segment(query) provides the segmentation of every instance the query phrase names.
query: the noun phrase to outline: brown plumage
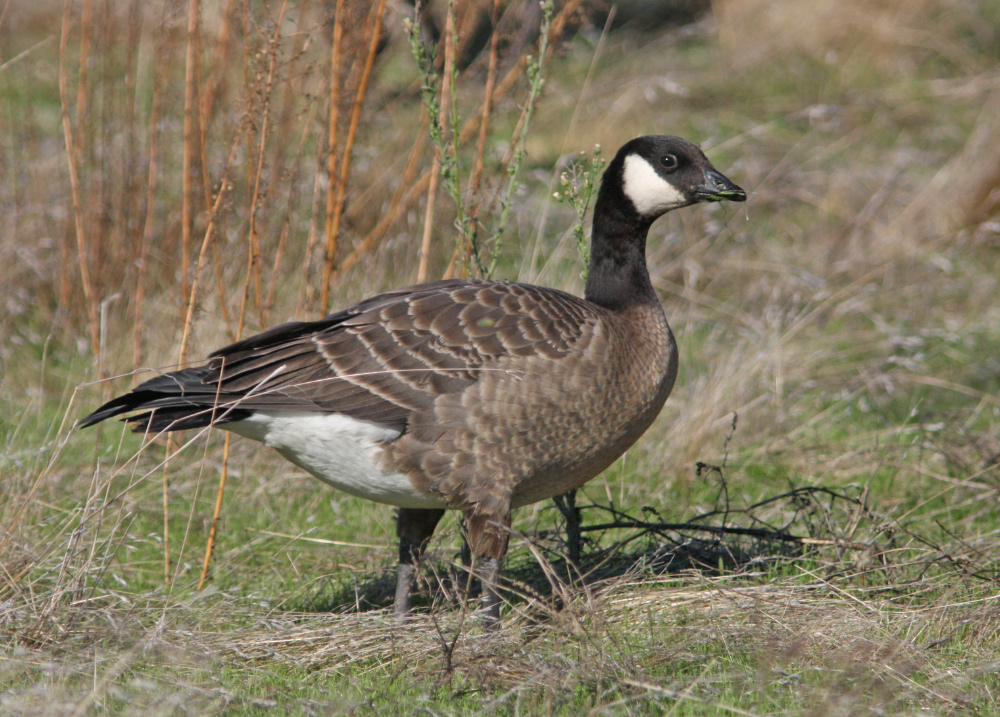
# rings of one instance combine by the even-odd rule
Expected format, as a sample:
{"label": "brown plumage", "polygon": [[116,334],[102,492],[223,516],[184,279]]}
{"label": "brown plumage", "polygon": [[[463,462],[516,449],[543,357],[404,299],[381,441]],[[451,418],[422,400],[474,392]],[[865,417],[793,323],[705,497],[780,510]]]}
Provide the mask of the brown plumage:
{"label": "brown plumage", "polygon": [[445,508],[465,511],[469,537],[483,577],[486,620],[495,622],[500,610],[493,582],[507,548],[511,509],[575,489],[607,467],[649,427],[669,394],[677,373],[677,349],[644,264],[645,237],[652,222],[665,211],[699,201],[745,200],[745,193],[715,170],[696,146],[673,137],[643,137],[626,144],[607,168],[595,208],[590,270],[584,299],[554,289],[509,282],[465,280],[442,281],[385,293],[319,321],[288,323],[215,352],[206,365],[156,377],[108,403],[83,420],[85,426],[133,410],[145,411],[127,418],[138,431],[169,431],[215,424],[265,442],[319,478],[353,494],[400,506],[397,529],[400,539],[400,567],[395,613],[406,616],[416,564]]}

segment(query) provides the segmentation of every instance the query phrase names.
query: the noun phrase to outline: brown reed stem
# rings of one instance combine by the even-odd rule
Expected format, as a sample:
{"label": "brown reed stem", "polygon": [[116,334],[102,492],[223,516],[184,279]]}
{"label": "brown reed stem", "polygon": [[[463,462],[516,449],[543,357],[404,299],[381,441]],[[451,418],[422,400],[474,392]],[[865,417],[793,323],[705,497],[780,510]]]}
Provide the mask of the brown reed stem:
{"label": "brown reed stem", "polygon": [[260,185],[263,169],[270,120],[271,100],[281,27],[289,0],[283,0],[274,35],[270,44],[268,73],[265,87],[263,117],[260,134],[260,141],[253,187],[250,217],[250,247],[252,254],[251,266],[253,270],[258,316],[261,322],[264,323],[263,292],[260,265],[260,244],[257,214],[257,209],[260,193]]}
{"label": "brown reed stem", "polygon": [[64,8],[60,45],[59,81],[62,120],[71,187],[79,266],[86,307],[92,350],[96,358],[100,349],[98,312],[96,298],[91,282],[89,267],[89,252],[84,228],[83,215],[74,136],[69,114],[66,64],[71,2],[66,0]]}
{"label": "brown reed stem", "polygon": [[326,265],[324,267],[324,282],[321,301],[321,310],[324,315],[328,312],[330,280],[335,264],[336,237],[339,233],[339,228],[342,215],[352,152],[361,113],[380,38],[386,3],[386,0],[380,0],[375,12],[375,20],[368,51],[353,105],[338,178],[336,200],[331,231],[328,237],[328,249],[331,236],[333,240],[333,250],[328,252]]}
{"label": "brown reed stem", "polygon": [[[254,181],[254,189],[250,212],[249,253],[249,262],[244,286],[239,319],[237,327],[236,340],[241,337],[244,326],[250,281],[256,267],[258,309],[260,313],[261,290],[259,268],[259,247],[256,242],[256,218],[258,198],[266,146],[271,94],[277,53],[277,48],[288,0],[283,0],[270,49],[269,67],[264,102],[264,116],[262,122],[257,166]],[[202,572],[199,582],[199,590],[205,582],[214,548],[216,532],[223,499],[228,469],[230,434],[226,434],[223,461],[212,524],[204,558]],[[199,259],[199,268],[205,251],[226,184],[226,176],[240,141],[238,135],[233,143],[220,190],[213,207],[209,225]],[[188,313],[193,309],[193,300]],[[220,262],[216,261],[217,268]]]}
{"label": "brown reed stem", "polygon": [[222,270],[222,259],[220,255],[217,243],[213,243],[212,247],[214,271],[216,280],[216,284],[220,308],[227,335],[231,341],[236,341],[236,334],[231,315],[229,311],[227,293]]}
{"label": "brown reed stem", "polygon": [[[232,37],[232,23],[236,5],[234,0],[229,0],[223,13],[216,42],[214,62],[207,89],[202,80],[202,45],[200,27],[197,35],[198,41],[195,79],[196,99],[198,110],[198,154],[201,165],[202,190],[205,195],[205,207],[212,207],[212,182],[208,169],[208,126],[215,114],[215,102],[221,85],[225,59],[229,52],[229,44]],[[226,295],[226,285],[222,275],[222,262],[217,244],[212,241],[212,260],[215,270],[215,285],[219,298],[219,308],[222,313],[222,320],[226,327],[226,333],[232,341],[236,335],[233,327],[233,320],[229,313],[229,300]]]}
{"label": "brown reed stem", "polygon": [[453,249],[451,257],[445,271],[442,275],[442,280],[447,280],[453,278],[458,259],[461,253],[461,245],[456,245]]}
{"label": "brown reed stem", "polygon": [[174,435],[171,433],[167,435],[166,446],[166,457],[163,464],[162,485],[163,538],[164,552],[164,585],[169,586],[171,579],[171,574],[169,528],[169,459],[174,450]]}
{"label": "brown reed stem", "polygon": [[[374,245],[386,235],[402,210],[408,208],[428,188],[432,175],[437,173],[428,168],[410,187],[400,202],[397,210],[388,212],[378,224],[339,266],[337,274],[341,275],[358,263],[363,254],[371,250]],[[494,102],[506,95],[515,84],[527,67],[527,58],[523,55],[507,73],[491,94],[491,98]],[[562,31],[569,16],[577,10],[583,0],[569,0],[560,13],[553,20],[549,34],[550,38],[558,37]],[[459,136],[459,143],[466,143],[481,124],[481,114],[485,106],[481,105],[462,125]],[[460,249],[456,247],[455,260]]]}
{"label": "brown reed stem", "polygon": [[[219,93],[232,36],[231,28],[235,9],[235,0],[228,0],[221,19],[217,37],[213,68],[207,83],[203,83],[201,61],[197,62],[196,84],[199,119],[199,150],[205,207],[212,206],[211,183],[207,154],[208,140],[208,129],[214,116],[216,101]],[[235,333],[228,305],[227,292],[223,276],[221,260],[217,244],[213,241],[212,246],[213,261],[219,305],[227,335],[231,340],[235,340]],[[199,32],[197,58],[202,57],[201,33]]]}
{"label": "brown reed stem", "polygon": [[309,232],[303,257],[302,270],[302,278],[299,284],[299,290],[296,302],[295,315],[296,320],[300,320],[308,313],[305,308],[306,304],[312,304],[315,290],[310,278],[315,249],[318,243],[317,219],[322,201],[322,159],[318,157],[313,184],[313,195],[310,210],[310,219]]}
{"label": "brown reed stem", "polygon": [[[181,307],[182,337],[179,353],[179,364],[183,365],[186,361],[188,325],[186,305],[194,296],[189,290],[189,273],[192,218],[191,176],[194,154],[194,113],[196,94],[195,81],[197,57],[197,36],[200,23],[200,0],[189,0],[185,64],[185,87],[182,166],[182,217],[181,240]],[[169,460],[173,446],[173,435],[167,435],[167,457],[164,463],[163,480],[164,556],[164,585],[170,585],[169,520]]]}
{"label": "brown reed stem", "polygon": [[321,314],[327,314],[329,302],[330,277],[333,271],[337,245],[337,236],[334,230],[334,221],[337,186],[336,147],[337,149],[340,94],[340,60],[343,26],[344,0],[337,0],[333,29],[329,78],[329,110],[327,172],[328,177],[325,230],[325,255],[323,267],[321,290]]}
{"label": "brown reed stem", "polygon": [[[296,189],[298,183],[294,180],[289,182],[289,187],[281,232],[275,253],[275,257],[264,306],[265,313],[262,323],[267,324],[267,316],[273,306],[276,291],[280,276],[280,270],[285,246],[289,235],[294,201],[298,196]],[[293,166],[298,167],[307,141],[315,112],[317,104],[314,100],[310,105],[306,120],[304,123]]]}
{"label": "brown reed stem", "polygon": [[224,495],[228,471],[228,464],[232,433],[226,431],[223,453],[222,465],[214,510],[206,546],[206,550],[197,590],[201,590],[206,582],[216,539],[217,531]]}
{"label": "brown reed stem", "polygon": [[427,279],[430,248],[433,223],[440,172],[442,162],[440,148],[436,147],[428,184],[427,199],[420,250],[417,283],[424,283]]}
{"label": "brown reed stem", "polygon": [[210,211],[209,219],[198,256],[192,279],[192,284],[185,311],[179,355],[179,363],[183,364],[186,360],[188,342],[196,303],[198,286],[207,251],[214,237],[217,216],[223,198],[228,188],[227,176],[239,145],[239,137],[237,136],[233,143],[223,174],[222,182]]}
{"label": "brown reed stem", "polygon": [[[195,82],[197,57],[197,37],[200,24],[200,0],[189,0],[185,68],[185,84],[182,173],[181,266],[181,316],[183,321],[189,296],[190,247],[192,238],[193,215],[191,177],[195,154],[195,112],[196,90]],[[178,360],[182,365],[187,357],[183,353],[184,344],[182,341],[182,352]]]}
{"label": "brown reed stem", "polygon": [[499,53],[499,34],[497,26],[499,20],[500,0],[493,0],[491,11],[491,25],[492,29],[487,79],[485,84],[482,108],[480,114],[480,129],[477,141],[468,191],[470,223],[474,224],[478,213],[478,207],[485,150],[492,107],[492,98],[497,72]]}
{"label": "brown reed stem", "polygon": [[83,0],[81,11],[80,64],[78,78],[76,113],[76,122],[79,129],[88,111],[88,91],[87,81],[90,62],[90,53],[93,24],[93,0]]}
{"label": "brown reed stem", "polygon": [[205,90],[201,97],[201,104],[200,111],[203,142],[208,128],[215,115],[215,108],[222,86],[223,79],[226,68],[225,60],[229,53],[232,36],[232,28],[236,7],[236,0],[227,0],[226,4],[221,17],[217,35],[215,52],[212,71],[205,86]]}
{"label": "brown reed stem", "polygon": [[441,144],[436,146],[427,198],[417,278],[417,283],[424,283],[428,278],[429,259],[438,184],[442,165],[445,128],[451,125],[448,120],[452,90],[452,77],[454,69],[454,58],[455,50],[454,43],[455,31],[453,2],[449,2],[446,19],[444,56],[443,61],[443,79],[441,86],[439,102],[440,110],[438,117],[440,122]]}
{"label": "brown reed stem", "polygon": [[428,140],[427,128],[429,119],[425,108],[421,116],[421,127],[418,131],[416,140],[412,148],[400,182],[390,201],[390,206],[376,225],[344,260],[334,276],[335,282],[342,273],[352,268],[364,254],[371,250],[385,235],[398,217],[400,211],[426,190],[429,184],[431,173],[427,172],[414,182],[419,164],[419,160],[422,155]]}
{"label": "brown reed stem", "polygon": [[[94,125],[89,122],[89,97],[88,84],[94,23],[93,0],[84,0],[81,7],[80,28],[80,62],[78,72],[78,83],[76,97],[76,114],[74,123],[75,159],[78,168],[89,166],[84,160],[85,148],[94,146]],[[91,271],[92,286],[100,286],[103,234],[99,226],[95,232],[88,232],[89,254],[88,260]],[[104,172],[92,172],[87,182],[81,181],[81,201],[86,208],[98,205],[101,201],[99,193],[95,192],[95,185],[101,181]],[[101,211],[98,215],[98,223],[103,215]],[[83,199],[83,193],[88,194],[87,200]],[[99,304],[99,299],[95,296],[95,304]]]}
{"label": "brown reed stem", "polygon": [[[294,114],[295,98],[303,95],[302,83],[297,71],[297,66],[307,47],[311,38],[306,29],[306,21],[308,16],[309,0],[301,0],[298,10],[298,15],[292,41],[292,45],[285,75],[287,79],[284,83],[284,91],[281,103],[282,113],[280,121],[281,132],[283,136],[287,133],[289,121]],[[310,111],[313,107],[311,102]]]}
{"label": "brown reed stem", "polygon": [[[210,103],[209,109],[206,109],[205,95],[202,91],[201,63],[198,63],[199,70],[197,80],[199,96],[199,103],[201,107],[199,126],[200,130],[200,152],[203,180],[203,188],[205,195],[205,206],[211,206],[211,191],[207,150],[208,141],[207,137],[208,127],[212,114],[211,106],[215,103]],[[221,259],[217,244],[213,242],[212,247],[214,271],[220,310],[229,340],[235,340],[235,331],[229,309],[227,291],[223,276]],[[226,52],[222,52],[222,59],[217,58],[220,63],[224,60]],[[227,44],[229,34],[228,29],[225,34]],[[220,28],[220,35],[224,32]]]}
{"label": "brown reed stem", "polygon": [[395,206],[390,205],[390,210],[386,213],[373,230],[365,237],[342,263],[338,269],[338,275],[350,270],[360,260],[361,256],[369,251],[386,235],[402,209],[411,205],[423,192],[427,190],[434,175],[431,171],[425,171],[416,182],[410,184]]}
{"label": "brown reed stem", "polygon": [[139,54],[142,37],[142,29],[140,0],[129,0],[127,19],[128,27],[127,38],[125,43],[124,124],[126,131],[126,167],[124,175],[123,190],[125,197],[116,221],[123,226],[127,241],[121,254],[123,265],[132,266],[138,258],[136,250],[141,246],[141,227],[139,223],[130,221],[131,217],[139,212],[141,188],[138,168],[139,142],[136,118],[136,96],[137,76],[139,72]]}
{"label": "brown reed stem", "polygon": [[[159,43],[155,54],[156,60],[153,76],[153,91],[149,125],[148,173],[144,224],[139,251],[139,263],[136,281],[135,298],[135,310],[133,332],[133,367],[138,369],[142,361],[142,349],[141,332],[145,295],[145,286],[148,262],[148,253],[152,238],[158,170],[158,130],[162,105],[162,89],[166,83],[167,63],[164,43]],[[133,378],[133,386],[138,380],[138,373]],[[166,20],[161,19],[161,29]]]}

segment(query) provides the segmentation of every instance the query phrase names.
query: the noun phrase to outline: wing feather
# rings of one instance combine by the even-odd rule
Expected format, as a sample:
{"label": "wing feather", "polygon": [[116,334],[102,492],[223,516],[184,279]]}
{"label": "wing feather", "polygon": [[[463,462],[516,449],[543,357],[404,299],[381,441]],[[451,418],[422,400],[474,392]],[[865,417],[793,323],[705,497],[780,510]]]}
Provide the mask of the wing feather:
{"label": "wing feather", "polygon": [[187,428],[244,418],[258,409],[334,412],[376,423],[406,427],[415,412],[428,410],[440,396],[462,392],[505,357],[541,357],[558,360],[571,352],[588,326],[599,320],[601,309],[569,294],[550,289],[514,283],[454,280],[412,287],[380,295],[319,321],[286,323],[212,353],[206,365],[158,376],[108,403],[82,421],[86,425],[137,409],[148,412],[128,418],[140,429]]}

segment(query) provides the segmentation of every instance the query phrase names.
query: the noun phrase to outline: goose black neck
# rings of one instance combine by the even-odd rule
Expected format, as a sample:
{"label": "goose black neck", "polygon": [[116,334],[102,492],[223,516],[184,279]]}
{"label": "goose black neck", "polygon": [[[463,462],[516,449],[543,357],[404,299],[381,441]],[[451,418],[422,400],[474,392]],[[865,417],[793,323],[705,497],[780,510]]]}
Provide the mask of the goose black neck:
{"label": "goose black neck", "polygon": [[639,216],[616,183],[609,182],[606,175],[595,204],[588,275],[584,295],[587,300],[611,310],[619,311],[637,304],[658,303],[658,299],[650,281],[645,256],[646,237],[653,221]]}

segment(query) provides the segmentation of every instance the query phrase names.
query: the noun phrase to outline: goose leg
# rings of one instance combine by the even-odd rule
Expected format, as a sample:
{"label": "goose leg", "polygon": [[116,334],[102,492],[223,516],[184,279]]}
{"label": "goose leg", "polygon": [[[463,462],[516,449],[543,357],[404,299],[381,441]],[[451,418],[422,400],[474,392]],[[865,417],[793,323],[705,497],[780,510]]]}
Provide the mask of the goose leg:
{"label": "goose leg", "polygon": [[420,509],[400,508],[397,517],[397,535],[399,539],[399,561],[393,611],[395,619],[401,623],[405,623],[411,612],[411,594],[416,581],[421,557],[439,521],[444,514],[444,510],[436,509]]}
{"label": "goose leg", "polygon": [[479,613],[484,628],[489,631],[493,631],[499,628],[500,612],[502,601],[497,589],[497,583],[502,567],[502,560],[498,558],[487,558],[479,560],[476,571],[481,581],[481,592]]}
{"label": "goose leg", "polygon": [[486,631],[493,631],[499,628],[500,611],[502,602],[497,587],[503,561],[508,548],[511,514],[509,503],[505,503],[500,510],[485,511],[481,505],[465,512],[468,529],[468,539],[476,559],[474,570],[481,583],[480,607],[477,612]]}

